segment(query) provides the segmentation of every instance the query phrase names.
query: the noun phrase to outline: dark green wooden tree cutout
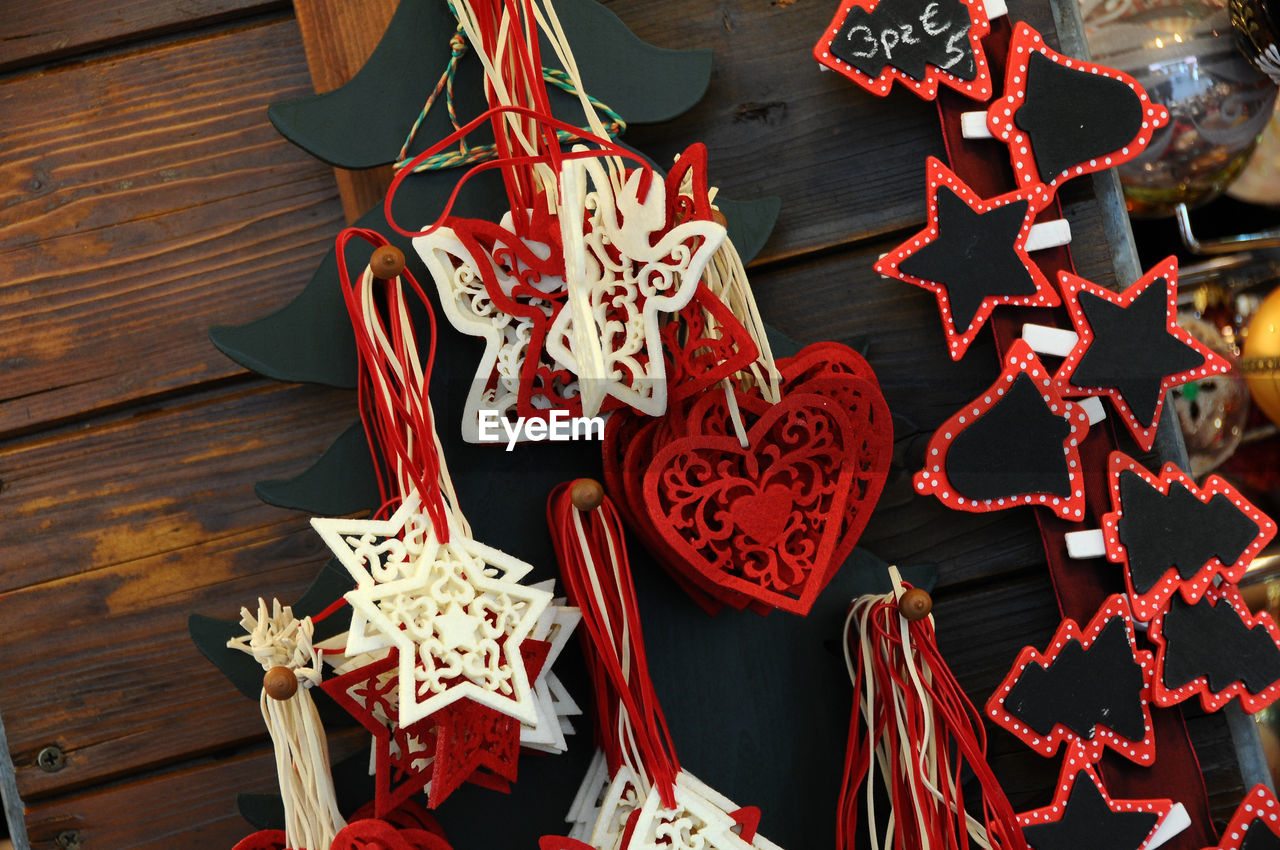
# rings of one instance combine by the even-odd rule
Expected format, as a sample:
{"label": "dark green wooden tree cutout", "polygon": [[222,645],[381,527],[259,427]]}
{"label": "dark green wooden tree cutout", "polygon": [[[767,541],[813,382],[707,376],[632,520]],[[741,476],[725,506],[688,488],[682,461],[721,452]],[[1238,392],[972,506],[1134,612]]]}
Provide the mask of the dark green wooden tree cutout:
{"label": "dark green wooden tree cutout", "polygon": [[[342,168],[363,169],[393,162],[422,107],[447,64],[456,22],[443,0],[402,0],[386,32],[367,62],[350,82],[332,91],[272,105],[269,114],[274,125],[287,138],[321,160]],[[636,37],[615,14],[593,0],[557,0],[555,6],[588,93],[633,124],[656,123],[676,118],[703,98],[713,69],[711,50],[669,50],[653,46]],[[480,63],[464,55],[455,82],[456,111],[465,121],[485,110]],[[428,115],[418,133],[418,151],[453,132],[443,102]],[[581,123],[581,110],[576,98],[551,87],[552,113],[568,122]],[[541,50],[545,67],[563,71],[545,38]],[[493,140],[477,135],[478,144]]]}

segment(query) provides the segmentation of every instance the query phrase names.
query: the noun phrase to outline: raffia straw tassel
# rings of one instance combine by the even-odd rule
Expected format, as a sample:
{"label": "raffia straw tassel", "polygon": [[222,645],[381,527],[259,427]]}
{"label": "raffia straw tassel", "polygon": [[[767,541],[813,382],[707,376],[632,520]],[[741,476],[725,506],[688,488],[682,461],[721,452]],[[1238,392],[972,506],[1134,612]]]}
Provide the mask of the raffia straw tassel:
{"label": "raffia straw tassel", "polygon": [[328,848],[346,823],[339,810],[332,781],[326,735],[309,689],[321,681],[321,659],[312,641],[314,627],[309,617],[297,620],[289,607],[274,599],[269,612],[265,600],[260,599],[256,618],[247,608],[242,608],[242,623],[247,635],[229,640],[228,647],[251,654],[266,671],[259,704],[274,747],[279,785],[285,811],[285,831],[288,848]]}

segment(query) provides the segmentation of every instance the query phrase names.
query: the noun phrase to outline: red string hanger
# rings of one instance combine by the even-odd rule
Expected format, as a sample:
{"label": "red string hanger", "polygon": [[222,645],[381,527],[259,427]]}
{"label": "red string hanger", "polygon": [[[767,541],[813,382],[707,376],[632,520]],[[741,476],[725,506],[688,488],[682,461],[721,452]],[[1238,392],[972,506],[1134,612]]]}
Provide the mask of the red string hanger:
{"label": "red string hanger", "polygon": [[[326,658],[337,672],[320,685],[374,737],[375,809],[379,817],[421,789],[435,807],[465,780],[502,790],[516,778],[517,755],[524,746],[556,753],[565,749],[561,719],[551,695],[560,685],[548,668],[576,625],[578,612],[553,602],[550,588],[521,585],[532,566],[475,540],[460,508],[437,437],[429,396],[437,327],[429,301],[397,252],[375,233],[350,228],[337,239],[340,282],[356,339],[360,407],[388,519],[314,519],[312,524],[357,584],[343,599],[352,609],[349,631],[325,643]],[[347,247],[357,237],[375,247],[374,258],[356,283],[347,275]],[[409,307],[414,297],[425,307],[431,339],[419,343]]]}
{"label": "red string hanger", "polygon": [[[545,0],[458,0],[450,5],[484,70],[487,111],[403,164],[386,199],[387,219],[397,232],[410,237],[436,283],[447,318],[461,332],[485,338],[487,345],[464,411],[463,438],[476,443],[498,438],[480,432],[482,414],[525,421],[548,420],[556,410],[589,417],[625,406],[656,416],[667,408],[668,387],[744,370],[776,390],[777,380],[761,323],[741,265],[706,183],[706,149],[695,145],[679,157],[669,179],[661,181],[647,161],[610,140],[622,120],[587,94],[553,5]],[[462,176],[439,219],[415,232],[395,222],[392,210],[395,193],[414,172],[459,161],[444,149],[459,143],[466,152],[466,136],[488,121],[495,136],[494,159],[474,165]],[[499,223],[451,216],[460,188],[479,172],[501,169],[510,209]],[[581,102],[584,119],[580,127],[553,117],[544,81],[540,39],[544,37],[564,71],[552,79]],[[667,346],[686,337],[662,332],[672,324],[687,325],[714,341],[732,340],[713,357],[668,364]],[[614,119],[608,126],[600,119],[601,110]],[[513,440],[532,438],[518,431]],[[680,371],[692,364],[695,375]]]}
{"label": "red string hanger", "polygon": [[[337,238],[336,245],[340,284],[356,341],[358,405],[371,452],[384,509],[394,509],[416,492],[442,543],[449,540],[447,514],[454,499],[436,437],[428,392],[435,356],[437,329],[433,308],[413,275],[404,266],[403,254],[378,233],[361,228],[347,228]],[[426,310],[430,331],[424,366],[410,315],[404,284]],[[348,271],[347,248],[352,239],[361,239],[376,250],[359,280],[353,284]]]}
{"label": "red string hanger", "polygon": [[681,768],[649,673],[638,607],[620,518],[598,482],[582,479],[555,488],[548,501],[548,521],[570,602],[579,606],[587,638],[583,647],[594,692],[597,743],[602,753],[588,775],[569,819],[575,824],[570,838],[547,836],[539,844],[545,850],[578,850],[585,848],[637,848],[664,845],[742,850],[777,846],[756,833],[760,811],[737,806]]}
{"label": "red string hanger", "polygon": [[[862,810],[858,788],[865,786],[865,811],[872,848],[980,848],[984,850],[1027,850],[1015,813],[988,764],[983,719],[950,672],[936,645],[930,598],[925,591],[905,585],[895,568],[890,568],[895,590],[887,595],[864,595],[853,602],[845,626],[845,658],[855,690],[856,706],[851,718],[844,779],[838,812],[837,841],[838,850],[853,850]],[[875,771],[878,764],[892,806],[881,838],[876,810]],[[962,786],[966,769],[972,772],[981,789],[980,800],[966,803]],[[969,813],[980,807],[981,819]]]}

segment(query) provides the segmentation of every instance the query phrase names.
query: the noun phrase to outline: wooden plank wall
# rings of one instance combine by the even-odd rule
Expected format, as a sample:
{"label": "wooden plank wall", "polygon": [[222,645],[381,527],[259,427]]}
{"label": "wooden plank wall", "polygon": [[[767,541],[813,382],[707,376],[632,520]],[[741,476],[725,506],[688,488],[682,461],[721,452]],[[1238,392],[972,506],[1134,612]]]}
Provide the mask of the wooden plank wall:
{"label": "wooden plank wall", "polygon": [[[332,170],[280,139],[265,119],[267,104],[313,90],[298,22],[288,4],[272,0],[0,1],[0,332],[0,615],[7,668],[0,680],[0,703],[34,848],[51,848],[70,829],[92,848],[229,847],[248,830],[233,810],[236,791],[268,789],[274,780],[259,715],[190,645],[184,621],[192,611],[225,618],[262,592],[288,598],[303,588],[324,556],[304,517],[263,505],[252,494],[255,480],[292,475],[306,467],[352,418],[353,399],[345,392],[272,383],[249,374],[214,350],[205,333],[211,324],[240,324],[286,302],[302,287],[345,219]],[[628,140],[662,159],[698,139],[711,148],[711,179],[731,197],[781,196],[780,225],[751,272],[765,318],[799,340],[873,338],[872,358],[892,407],[923,425],[939,422],[989,381],[995,354],[985,341],[960,365],[946,359],[929,295],[874,275],[870,262],[923,218],[923,156],[941,151],[933,107],[901,94],[876,102],[803,58],[831,13],[832,0],[611,0],[608,4],[642,37],[663,47],[713,47],[717,68],[704,103],[668,126],[635,129]],[[883,558],[941,564],[938,613],[945,650],[975,697],[985,697],[1023,643],[1044,642],[1057,620],[1030,514],[956,515],[905,492],[888,492],[863,540]],[[1112,262],[1086,181],[1063,194],[1081,274],[1108,280]],[[1204,716],[1190,721],[1220,813],[1242,794],[1222,721]],[[51,743],[67,752],[66,767],[52,774],[37,767],[37,753]],[[1047,8],[1027,0],[1023,13],[1042,29],[1053,29]],[[1029,762],[1006,735],[996,737],[1003,758]]]}

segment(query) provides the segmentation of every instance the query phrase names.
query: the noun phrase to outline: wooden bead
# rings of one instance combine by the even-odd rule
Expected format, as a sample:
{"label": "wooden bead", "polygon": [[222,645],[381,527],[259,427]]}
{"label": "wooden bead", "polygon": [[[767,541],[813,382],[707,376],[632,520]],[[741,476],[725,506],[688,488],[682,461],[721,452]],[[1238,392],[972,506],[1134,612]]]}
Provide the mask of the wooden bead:
{"label": "wooden bead", "polygon": [[594,510],[602,504],[604,497],[604,491],[602,486],[598,481],[588,478],[583,478],[575,480],[571,486],[570,493],[571,501],[575,508],[583,512]]}
{"label": "wooden bead", "polygon": [[386,245],[375,250],[370,260],[369,266],[374,276],[380,279],[391,279],[397,277],[403,272],[405,265],[405,257],[399,249],[391,245]]}
{"label": "wooden bead", "polygon": [[904,593],[898,602],[899,614],[909,621],[921,620],[929,616],[932,608],[932,600],[929,594],[921,588],[911,588]]}
{"label": "wooden bead", "polygon": [[719,209],[712,209],[712,219],[718,224],[722,226],[727,226],[727,219]]}
{"label": "wooden bead", "polygon": [[279,701],[284,701],[293,697],[298,689],[298,682],[295,674],[290,668],[282,666],[276,666],[267,671],[264,676],[263,687],[268,696]]}

